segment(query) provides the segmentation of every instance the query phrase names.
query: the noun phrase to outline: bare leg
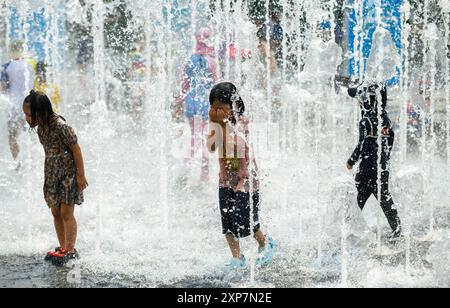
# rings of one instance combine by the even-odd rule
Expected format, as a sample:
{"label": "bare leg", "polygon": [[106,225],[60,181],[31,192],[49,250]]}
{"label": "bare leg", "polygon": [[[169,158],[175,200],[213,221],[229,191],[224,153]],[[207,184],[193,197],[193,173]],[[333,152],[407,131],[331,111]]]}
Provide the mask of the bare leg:
{"label": "bare leg", "polygon": [[262,232],[263,231],[259,230],[254,234],[254,237],[257,241],[259,245],[259,248],[265,248],[266,244],[267,244],[267,240],[265,236]]}
{"label": "bare leg", "polygon": [[196,124],[196,120],[195,118],[191,118],[189,119],[189,123],[191,130],[191,140],[190,157],[188,158],[193,159],[195,155],[196,141],[196,130],[195,128]]}
{"label": "bare leg", "polygon": [[54,224],[59,243],[60,247],[65,248],[65,233],[64,222],[61,215],[61,210],[58,208],[52,208],[51,211],[54,218]]}
{"label": "bare leg", "polygon": [[9,140],[10,150],[14,160],[16,160],[20,152],[20,149],[19,145],[17,141],[17,134],[11,133],[9,135]]}
{"label": "bare leg", "polygon": [[70,253],[74,253],[77,236],[77,223],[74,214],[75,207],[62,204],[61,207],[61,215],[64,222],[65,234],[65,245],[64,249]]}
{"label": "bare leg", "polygon": [[228,234],[227,236],[226,234],[226,239],[230,248],[232,254],[234,258],[239,259],[240,259],[242,255],[241,256],[240,244],[238,240],[236,239],[234,235],[230,234]]}

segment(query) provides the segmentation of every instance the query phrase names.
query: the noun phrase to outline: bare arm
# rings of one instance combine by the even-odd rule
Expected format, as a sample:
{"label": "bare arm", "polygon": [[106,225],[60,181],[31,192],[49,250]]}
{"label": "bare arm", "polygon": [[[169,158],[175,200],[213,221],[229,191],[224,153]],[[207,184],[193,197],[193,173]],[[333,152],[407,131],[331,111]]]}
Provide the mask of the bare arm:
{"label": "bare arm", "polygon": [[1,66],[0,69],[1,69],[0,74],[0,93],[6,93],[7,88],[8,84],[8,79],[9,81],[8,75],[7,75],[5,66]]}
{"label": "bare arm", "polygon": [[214,130],[210,130],[210,132],[207,138],[207,149],[208,149],[210,153],[215,153],[217,148],[216,145],[216,131]]}
{"label": "bare arm", "polygon": [[228,118],[227,113],[223,110],[214,106],[210,110],[209,114],[210,122],[209,126],[210,130],[207,141],[207,145],[208,149],[213,154],[217,149],[222,147],[224,139],[226,128],[223,128],[222,125],[225,124],[225,120]]}
{"label": "bare arm", "polygon": [[182,75],[181,80],[182,82],[181,87],[181,91],[180,98],[183,102],[190,90],[190,86],[189,77],[187,73],[188,65],[186,65],[182,72],[183,72]]}
{"label": "bare arm", "polygon": [[2,76],[0,78],[0,93],[6,93],[6,92],[8,88],[8,82],[5,80],[3,79],[6,77]]}
{"label": "bare arm", "polygon": [[70,147],[71,151],[72,151],[76,167],[76,172],[77,182],[78,188],[80,192],[84,191],[88,186],[88,183],[85,177],[84,161],[81,149],[78,143],[76,143]]}
{"label": "bare arm", "polygon": [[245,191],[246,185],[248,182],[250,177],[249,170],[249,149],[248,145],[245,140],[239,137],[237,137],[237,145],[239,149],[238,152],[238,158],[240,162],[238,175],[240,180],[235,190],[236,192],[240,192]]}

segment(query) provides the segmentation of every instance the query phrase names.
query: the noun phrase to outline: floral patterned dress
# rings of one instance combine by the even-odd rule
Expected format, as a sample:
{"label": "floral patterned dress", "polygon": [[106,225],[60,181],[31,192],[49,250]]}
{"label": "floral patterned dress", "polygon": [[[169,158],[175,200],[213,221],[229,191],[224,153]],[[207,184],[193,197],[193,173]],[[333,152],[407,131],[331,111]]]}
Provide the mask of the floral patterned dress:
{"label": "floral patterned dress", "polygon": [[78,191],[76,176],[76,165],[70,146],[77,144],[78,140],[74,130],[61,119],[57,119],[47,126],[39,126],[38,131],[39,139],[44,148],[45,154],[45,170],[44,197],[49,208],[60,208],[62,203],[69,206],[80,205],[84,202],[83,193]]}

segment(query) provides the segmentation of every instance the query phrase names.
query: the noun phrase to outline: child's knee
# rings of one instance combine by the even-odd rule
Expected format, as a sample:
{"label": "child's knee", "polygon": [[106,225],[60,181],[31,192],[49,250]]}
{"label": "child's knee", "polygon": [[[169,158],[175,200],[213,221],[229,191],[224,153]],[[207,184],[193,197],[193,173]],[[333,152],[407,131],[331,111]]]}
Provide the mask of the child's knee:
{"label": "child's knee", "polygon": [[257,231],[253,233],[253,237],[255,240],[259,240],[260,238],[259,234],[258,233],[259,230],[257,230]]}
{"label": "child's knee", "polygon": [[52,208],[51,211],[53,217],[57,219],[63,218],[61,216],[61,210],[58,208]]}
{"label": "child's knee", "polygon": [[227,232],[225,235],[226,239],[228,240],[237,241],[235,242],[239,241],[239,239],[236,235],[231,232]]}
{"label": "child's knee", "polygon": [[73,219],[74,217],[73,213],[72,211],[62,210],[61,213],[61,217],[64,221],[68,221]]}

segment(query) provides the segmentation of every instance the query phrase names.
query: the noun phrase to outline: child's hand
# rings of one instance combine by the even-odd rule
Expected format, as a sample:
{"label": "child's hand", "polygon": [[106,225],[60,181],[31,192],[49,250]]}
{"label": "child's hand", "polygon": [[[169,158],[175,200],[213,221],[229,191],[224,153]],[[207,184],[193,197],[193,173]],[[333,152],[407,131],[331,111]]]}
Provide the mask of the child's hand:
{"label": "child's hand", "polygon": [[87,181],[84,175],[78,174],[77,175],[77,184],[79,192],[82,192],[89,186]]}
{"label": "child's hand", "polygon": [[210,116],[210,120],[215,123],[223,123],[227,118],[228,120],[228,115],[226,111],[220,108],[216,108],[214,107],[212,108],[211,108],[209,116]]}
{"label": "child's hand", "polygon": [[245,185],[247,181],[247,179],[246,178],[242,178],[239,182],[235,189],[234,190],[235,193],[242,192],[244,191]]}
{"label": "child's hand", "polygon": [[385,136],[389,136],[390,134],[390,129],[388,128],[383,128],[381,132],[382,135]]}

